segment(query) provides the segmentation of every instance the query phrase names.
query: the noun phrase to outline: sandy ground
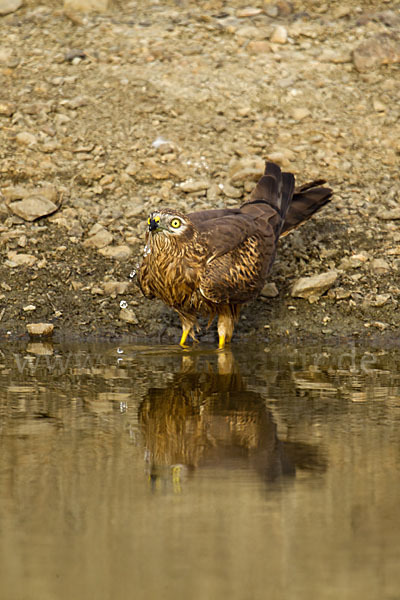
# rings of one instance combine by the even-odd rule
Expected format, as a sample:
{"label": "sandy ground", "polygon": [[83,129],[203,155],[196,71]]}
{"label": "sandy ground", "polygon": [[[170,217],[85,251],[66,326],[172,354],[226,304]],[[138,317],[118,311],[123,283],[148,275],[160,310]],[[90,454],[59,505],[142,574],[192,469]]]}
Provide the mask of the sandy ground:
{"label": "sandy ground", "polygon": [[[148,213],[155,207],[170,206],[185,210],[239,205],[254,186],[254,175],[248,167],[269,158],[295,174],[298,184],[323,177],[335,191],[334,201],[315,218],[283,240],[270,279],[280,292],[274,297],[263,297],[245,307],[234,340],[292,337],[301,340],[309,337],[397,335],[399,323],[400,275],[399,184],[400,134],[400,19],[398,2],[236,2],[133,2],[114,4],[106,14],[65,13],[58,2],[30,3],[0,19],[0,126],[2,131],[0,151],[0,338],[24,336],[27,323],[53,322],[55,338],[82,337],[149,339],[171,343],[179,341],[179,318],[159,302],[143,299],[133,275],[142,254]],[[338,277],[330,289],[315,301],[291,297],[292,285],[301,277],[314,275],[336,269]],[[213,327],[199,339],[213,342],[217,333]],[[239,181],[232,174],[244,171]]]}

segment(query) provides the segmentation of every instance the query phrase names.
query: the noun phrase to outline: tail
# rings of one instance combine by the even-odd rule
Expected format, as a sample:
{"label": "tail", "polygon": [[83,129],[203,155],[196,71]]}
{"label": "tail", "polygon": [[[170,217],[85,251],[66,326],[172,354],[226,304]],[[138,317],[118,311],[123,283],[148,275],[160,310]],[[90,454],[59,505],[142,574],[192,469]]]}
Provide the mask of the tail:
{"label": "tail", "polygon": [[258,182],[251,195],[250,199],[241,208],[242,212],[247,212],[246,208],[252,208],[258,204],[267,204],[273,208],[280,216],[281,222],[283,225],[293,197],[295,180],[293,175],[290,173],[281,172],[280,167],[274,163],[266,162],[265,173]]}
{"label": "tail", "polygon": [[285,221],[281,233],[281,237],[286,235],[292,230],[298,227],[324,206],[331,201],[331,197],[333,192],[330,188],[322,187],[325,181],[319,180],[304,185],[294,192],[291,204],[286,214]]}

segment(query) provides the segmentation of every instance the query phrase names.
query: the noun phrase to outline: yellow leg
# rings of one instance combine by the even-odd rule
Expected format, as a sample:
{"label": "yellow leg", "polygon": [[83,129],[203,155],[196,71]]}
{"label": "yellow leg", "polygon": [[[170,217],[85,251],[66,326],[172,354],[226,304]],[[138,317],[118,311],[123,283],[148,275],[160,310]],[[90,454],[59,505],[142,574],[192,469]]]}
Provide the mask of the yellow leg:
{"label": "yellow leg", "polygon": [[219,335],[219,344],[218,348],[221,349],[223,349],[225,347],[225,343],[226,337],[223,333],[222,335]]}
{"label": "yellow leg", "polygon": [[187,347],[185,344],[187,337],[190,331],[190,329],[183,329],[181,338],[180,342],[180,346],[184,348]]}

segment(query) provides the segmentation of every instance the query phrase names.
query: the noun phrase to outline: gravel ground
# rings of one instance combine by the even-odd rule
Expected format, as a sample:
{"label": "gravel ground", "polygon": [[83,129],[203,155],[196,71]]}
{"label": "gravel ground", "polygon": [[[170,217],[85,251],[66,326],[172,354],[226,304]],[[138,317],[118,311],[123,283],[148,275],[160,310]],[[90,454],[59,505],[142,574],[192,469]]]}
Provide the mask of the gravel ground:
{"label": "gravel ground", "polygon": [[[30,323],[53,323],[55,337],[120,338],[179,341],[179,317],[160,303],[143,298],[133,276],[143,251],[147,215],[154,207],[171,206],[185,211],[240,204],[251,190],[266,158],[295,173],[298,184],[321,177],[335,190],[334,201],[306,225],[283,240],[264,295],[244,309],[234,339],[272,339],[282,336],[357,336],[396,335],[400,322],[400,213],[399,188],[400,128],[400,3],[396,2],[252,2],[137,1],[112,4],[105,13],[82,14],[55,2],[30,2],[0,18],[0,125],[3,133],[0,151],[0,338],[24,336]],[[304,298],[292,297],[292,287],[299,279],[335,271],[329,289]],[[213,342],[217,332],[212,328],[199,339]]]}

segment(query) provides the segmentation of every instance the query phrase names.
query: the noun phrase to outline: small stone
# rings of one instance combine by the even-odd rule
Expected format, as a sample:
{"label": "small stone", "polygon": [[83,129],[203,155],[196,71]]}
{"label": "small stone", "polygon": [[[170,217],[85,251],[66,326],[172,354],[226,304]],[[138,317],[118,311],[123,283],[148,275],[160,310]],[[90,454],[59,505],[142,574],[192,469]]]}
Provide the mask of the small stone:
{"label": "small stone", "polygon": [[105,248],[99,249],[99,253],[103,255],[104,257],[122,261],[127,259],[131,256],[132,252],[131,248],[126,245],[119,245],[117,246],[109,246]]}
{"label": "small stone", "polygon": [[373,100],[373,107],[375,111],[380,112],[386,112],[387,110],[387,106],[380,100],[376,98],[374,99]]}
{"label": "small stone", "polygon": [[262,9],[254,7],[244,7],[246,8],[240,9],[236,12],[236,16],[239,18],[243,18],[252,17],[258,15],[262,13]]}
{"label": "small stone", "polygon": [[210,182],[206,180],[186,180],[179,185],[183,192],[190,193],[198,192],[206,190],[210,187]]}
{"label": "small stone", "polygon": [[261,28],[249,25],[245,25],[237,29],[236,34],[239,38],[242,38],[254,40],[261,40],[267,38],[267,32]]}
{"label": "small stone", "polygon": [[29,146],[34,145],[38,142],[37,141],[36,137],[32,134],[28,132],[21,132],[16,135],[16,140],[18,144],[23,145]]}
{"label": "small stone", "polygon": [[389,301],[391,297],[390,294],[377,294],[373,302],[374,306],[379,307],[383,306]]}
{"label": "small stone", "polygon": [[271,52],[271,49],[270,42],[266,40],[253,40],[248,43],[247,48],[248,52],[252,53],[253,54],[262,54]]}
{"label": "small stone", "polygon": [[297,121],[301,121],[305,118],[310,115],[310,110],[304,107],[295,107],[291,109],[291,117]]}
{"label": "small stone", "polygon": [[246,181],[252,181],[257,182],[263,174],[265,169],[265,164],[264,160],[258,157],[252,158],[243,158],[233,162],[230,166],[229,173],[230,183],[234,185],[242,185]]}
{"label": "small stone", "polygon": [[89,237],[83,242],[83,246],[85,247],[101,249],[109,245],[113,242],[113,235],[104,227],[100,226],[100,228],[96,228],[95,232],[91,234],[92,229],[89,233]]}
{"label": "small stone", "polygon": [[130,282],[122,281],[123,282],[113,281],[109,281],[102,284],[103,289],[105,294],[112,296],[110,297],[115,297],[118,295],[126,294],[130,284]]}
{"label": "small stone", "polygon": [[351,295],[351,291],[340,287],[338,287],[337,289],[336,287],[335,294],[336,300],[341,300],[349,298]]}
{"label": "small stone", "polygon": [[330,288],[334,284],[337,279],[338,275],[337,271],[332,270],[310,277],[303,277],[297,280],[293,286],[291,293],[291,297],[310,298],[318,298]]}
{"label": "small stone", "polygon": [[24,307],[23,306],[23,311],[26,312],[31,312],[36,310],[36,306],[31,304],[29,305],[28,305]]}
{"label": "small stone", "polygon": [[13,115],[16,112],[17,108],[15,104],[11,102],[0,101],[0,115],[9,117]]}
{"label": "small stone", "polygon": [[267,282],[261,291],[260,296],[266,298],[273,298],[278,296],[279,294],[278,288],[274,282]]}
{"label": "small stone", "polygon": [[380,211],[377,215],[378,218],[384,220],[399,220],[400,218],[400,207],[395,209]]}
{"label": "small stone", "polygon": [[119,319],[124,321],[130,324],[138,324],[138,320],[133,310],[125,308],[120,311],[119,315]]}
{"label": "small stone", "polygon": [[223,194],[229,198],[238,199],[242,197],[243,193],[242,194],[242,189],[235,187],[234,187],[228,183],[224,182],[222,189],[221,187]]}
{"label": "small stone", "polygon": [[44,337],[49,336],[53,333],[54,325],[50,323],[34,323],[30,324],[27,324],[27,330],[30,336],[35,337]]}
{"label": "small stone", "polygon": [[18,253],[15,251],[9,251],[7,255],[9,261],[6,261],[6,265],[12,268],[20,266],[28,266],[30,267],[34,265],[37,260],[36,256],[29,254],[22,253]]}
{"label": "small stone", "polygon": [[109,5],[109,0],[64,0],[64,10],[67,11],[90,12],[103,12],[107,10]]}
{"label": "small stone", "polygon": [[270,40],[273,43],[284,44],[287,42],[288,34],[287,30],[284,26],[280,25],[278,25],[274,30],[271,35]]}
{"label": "small stone", "polygon": [[15,214],[26,221],[31,222],[41,217],[54,213],[59,207],[46,197],[37,197],[24,198],[23,200],[12,202],[8,205],[10,210]]}
{"label": "small stone", "polygon": [[366,72],[375,69],[384,64],[392,64],[400,62],[400,39],[393,34],[379,34],[361,43],[353,52],[353,60],[355,68],[360,72]]}
{"label": "small stone", "polygon": [[22,5],[22,0],[0,0],[0,16],[4,16],[8,14],[12,13],[18,10]]}
{"label": "small stone", "polygon": [[370,263],[370,268],[373,273],[377,275],[379,275],[387,273],[390,269],[390,265],[383,259],[375,259]]}

